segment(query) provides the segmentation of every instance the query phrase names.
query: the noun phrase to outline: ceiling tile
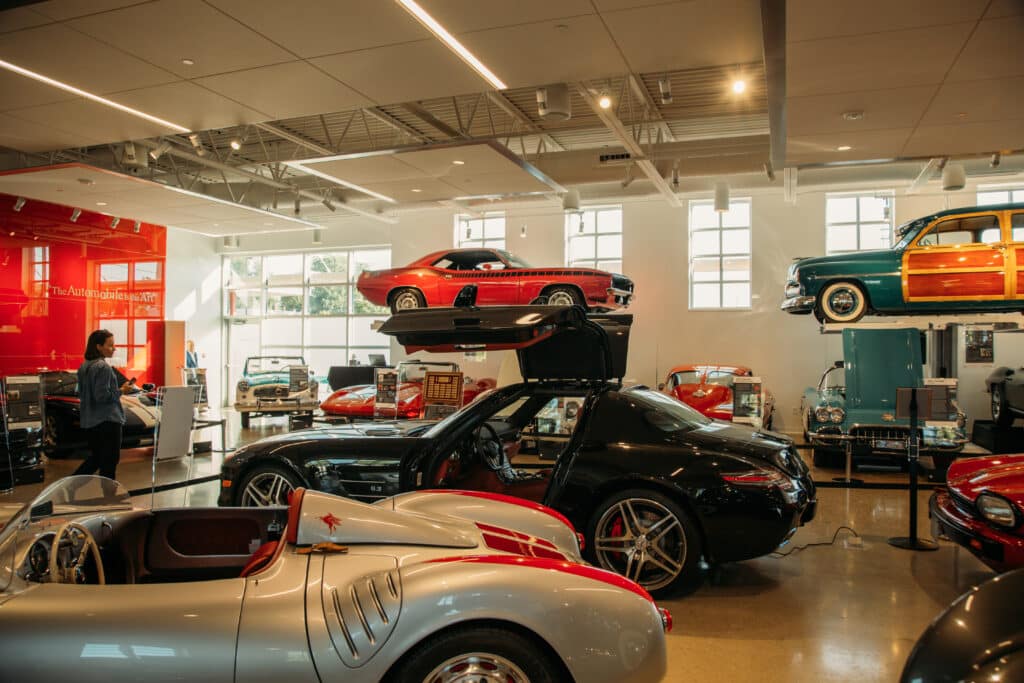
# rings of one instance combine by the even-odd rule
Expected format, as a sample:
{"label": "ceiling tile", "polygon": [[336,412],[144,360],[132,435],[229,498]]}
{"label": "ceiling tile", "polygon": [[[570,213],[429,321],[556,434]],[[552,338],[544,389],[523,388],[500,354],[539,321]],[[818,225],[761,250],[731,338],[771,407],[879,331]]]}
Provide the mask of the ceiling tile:
{"label": "ceiling tile", "polygon": [[27,77],[5,70],[0,70],[0,92],[3,96],[0,100],[0,110],[8,110],[62,101],[77,99],[77,96]]}
{"label": "ceiling tile", "polygon": [[563,19],[558,22],[567,28],[558,30],[552,21],[473,32],[458,36],[462,43],[511,88],[524,87],[547,83],[601,77],[624,72],[627,68],[619,52],[597,14]]}
{"label": "ceiling tile", "polygon": [[17,7],[12,9],[8,9],[0,12],[0,33],[10,32],[41,25],[51,23],[51,19],[27,7]]}
{"label": "ceiling tile", "polygon": [[673,4],[681,0],[593,0],[599,12],[608,12],[625,9],[656,5]]}
{"label": "ceiling tile", "polygon": [[947,78],[948,81],[956,81],[1024,75],[1024,13],[1019,15],[987,20],[981,22],[954,64]]}
{"label": "ceiling tile", "polygon": [[32,5],[34,10],[55,20],[64,20],[91,14],[95,14],[132,5],[139,4],[139,0],[49,0],[44,2],[38,2]]}
{"label": "ceiling tile", "polygon": [[80,133],[74,133],[38,123],[32,120],[26,120],[0,113],[0,146],[23,152],[42,152],[73,147],[97,144],[102,141]]}
{"label": "ceiling tile", "polygon": [[790,43],[787,48],[787,89],[790,96],[816,95],[937,84],[942,81],[975,24],[963,23],[952,25],[875,34]]}
{"label": "ceiling tile", "polygon": [[321,57],[308,61],[378,103],[387,104],[478,92],[488,87],[487,83],[457,57],[435,39]]}
{"label": "ceiling tile", "polygon": [[[401,203],[408,202],[436,201],[447,199],[460,195],[461,191],[457,188],[441,180],[426,178],[415,180],[409,180],[385,182],[375,182],[367,185],[367,188],[384,195],[391,197]],[[412,192],[416,188],[421,192]]]}
{"label": "ceiling tile", "polygon": [[[820,163],[892,158],[898,157],[913,128],[901,128],[896,129],[853,132],[841,135],[832,133],[828,134],[799,136],[789,135],[787,141],[787,165],[803,163]],[[851,150],[840,152],[835,148],[840,145],[851,145]]]}
{"label": "ceiling tile", "polygon": [[[786,122],[788,135],[811,135],[823,133],[843,133],[870,130],[913,127],[917,125],[937,90],[937,85],[828,95],[788,98],[786,106]],[[863,118],[856,121],[843,120],[842,113],[851,111],[860,111],[864,113]]]}
{"label": "ceiling tile", "polygon": [[422,172],[400,161],[398,155],[377,155],[372,156],[331,160],[318,163],[304,162],[304,164],[320,172],[348,182],[364,186],[368,183],[404,180],[418,180],[426,177]]}
{"label": "ceiling tile", "polygon": [[461,191],[457,196],[502,195],[513,193],[540,192],[551,192],[550,187],[524,172],[510,172],[500,173],[467,174],[460,177],[445,177],[444,182],[455,187]]}
{"label": "ceiling tile", "polygon": [[302,57],[320,56],[430,38],[431,34],[396,3],[377,0],[306,0],[294,3],[283,3],[278,0],[211,0],[213,4],[242,23]]}
{"label": "ceiling tile", "polygon": [[371,101],[317,69],[301,60],[282,64],[198,79],[197,83],[242,103],[258,111],[265,112],[278,119],[332,112],[370,105]]}
{"label": "ceiling tile", "polygon": [[636,72],[649,72],[761,61],[763,57],[759,3],[755,0],[697,0],[690,2],[653,6],[602,14],[615,41],[621,49],[632,70]]}
{"label": "ceiling tile", "polygon": [[936,97],[922,120],[922,125],[939,125],[972,123],[984,121],[1017,120],[1024,126],[1024,77],[1002,79],[992,79],[951,83],[947,82],[940,88]]}
{"label": "ceiling tile", "polygon": [[184,81],[120,93],[111,96],[118,102],[181,125],[190,130],[202,130],[226,127],[268,120],[271,115],[244,106],[199,85]]}
{"label": "ceiling tile", "polygon": [[[83,99],[27,108],[7,113],[20,119],[58,128],[92,141],[90,144],[124,141],[177,133],[172,130],[108,107]],[[68,145],[61,145],[50,149],[58,149]]]}
{"label": "ceiling tile", "polygon": [[[159,0],[74,20],[68,25],[89,34],[101,38],[124,37],[118,45],[130,53],[186,78],[192,78],[268,65],[293,60],[295,56],[200,0]],[[195,65],[187,66],[181,62],[185,57],[194,60]]]}
{"label": "ceiling tile", "polygon": [[100,94],[160,84],[178,80],[173,74],[148,64],[104,43],[61,24],[52,24],[0,36],[0,58],[22,67],[93,93]]}
{"label": "ceiling tile", "polygon": [[988,154],[998,150],[1020,149],[1024,147],[1024,127],[1020,120],[996,122],[987,121],[961,124],[919,127],[908,141],[903,153],[908,156],[939,156],[955,154]]}
{"label": "ceiling tile", "polygon": [[[419,4],[450,32],[454,34],[530,23],[552,21],[560,18],[594,14],[594,7],[589,0],[560,0],[556,3],[549,0],[517,0],[511,3],[504,0],[419,0]],[[414,18],[408,15],[410,20],[417,22]]]}
{"label": "ceiling tile", "polygon": [[[468,175],[518,168],[517,164],[493,149],[489,144],[472,144],[406,152],[398,156],[402,162],[432,177],[442,177]],[[454,164],[455,160],[464,161],[462,165]]]}
{"label": "ceiling tile", "polygon": [[875,33],[980,20],[990,0],[902,0],[895,2],[888,0],[859,0],[855,2],[822,2],[818,0],[789,0],[786,5],[787,39],[789,43],[833,37]]}

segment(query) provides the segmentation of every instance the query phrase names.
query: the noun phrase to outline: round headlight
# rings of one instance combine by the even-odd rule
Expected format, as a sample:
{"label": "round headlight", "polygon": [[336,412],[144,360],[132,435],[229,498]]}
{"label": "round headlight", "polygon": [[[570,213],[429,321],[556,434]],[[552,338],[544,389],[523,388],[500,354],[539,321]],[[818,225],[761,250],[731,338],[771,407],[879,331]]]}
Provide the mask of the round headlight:
{"label": "round headlight", "polygon": [[845,417],[845,412],[842,408],[838,407],[834,407],[829,409],[829,416],[832,422],[837,424],[842,422]]}
{"label": "round headlight", "polygon": [[245,381],[240,381],[237,386],[238,391],[245,392],[249,390],[249,384]]}
{"label": "round headlight", "polygon": [[817,408],[816,408],[814,412],[815,418],[818,422],[829,422],[829,411],[827,407],[822,406]]}
{"label": "round headlight", "polygon": [[1001,526],[1012,527],[1017,526],[1017,520],[1015,511],[1013,505],[1008,501],[998,496],[993,495],[986,493],[982,493],[976,500],[976,506],[983,517],[992,522]]}

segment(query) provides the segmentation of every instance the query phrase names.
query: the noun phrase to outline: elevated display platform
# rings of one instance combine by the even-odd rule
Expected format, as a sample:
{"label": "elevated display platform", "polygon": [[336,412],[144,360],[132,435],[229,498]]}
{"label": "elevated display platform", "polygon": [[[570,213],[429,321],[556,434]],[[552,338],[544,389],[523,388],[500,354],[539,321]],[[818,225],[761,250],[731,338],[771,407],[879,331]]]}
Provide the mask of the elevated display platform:
{"label": "elevated display platform", "polygon": [[976,313],[953,315],[935,315],[893,316],[852,323],[821,324],[820,328],[821,334],[839,334],[845,329],[858,329],[865,330],[878,329],[917,328],[924,331],[946,329],[953,325],[992,329],[998,331],[1020,332],[1024,323],[1024,314],[1015,313]]}

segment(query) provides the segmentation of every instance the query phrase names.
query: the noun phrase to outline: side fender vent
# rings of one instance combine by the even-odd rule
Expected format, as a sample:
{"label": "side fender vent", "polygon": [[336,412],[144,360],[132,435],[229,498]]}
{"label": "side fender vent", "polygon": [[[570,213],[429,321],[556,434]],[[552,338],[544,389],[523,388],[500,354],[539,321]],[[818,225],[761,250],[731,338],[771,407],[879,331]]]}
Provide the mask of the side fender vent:
{"label": "side fender vent", "polygon": [[401,586],[398,571],[392,570],[359,578],[348,585],[325,589],[323,596],[323,605],[326,621],[334,647],[342,661],[349,667],[356,668],[366,663],[378,652],[394,630],[401,608]]}

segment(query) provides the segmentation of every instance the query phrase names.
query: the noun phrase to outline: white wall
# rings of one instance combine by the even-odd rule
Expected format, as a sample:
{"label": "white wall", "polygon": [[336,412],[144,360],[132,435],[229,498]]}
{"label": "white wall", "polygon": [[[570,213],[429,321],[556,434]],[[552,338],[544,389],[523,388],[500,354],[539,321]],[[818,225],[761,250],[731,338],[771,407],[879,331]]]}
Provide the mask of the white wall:
{"label": "white wall", "polygon": [[[787,268],[795,257],[825,254],[825,200],[827,191],[893,190],[892,183],[873,185],[840,185],[801,188],[796,205],[785,203],[781,186],[734,193],[734,197],[752,196],[752,307],[745,311],[688,311],[688,199],[708,199],[710,195],[686,196],[683,208],[673,208],[661,197],[624,200],[623,270],[636,284],[637,299],[627,312],[634,314],[627,379],[656,387],[673,364],[715,362],[748,365],[764,379],[777,398],[776,429],[799,432],[798,408],[803,389],[816,383],[826,367],[843,355],[840,335],[821,335],[812,316],[792,316],[779,311]],[[401,213],[399,224],[389,225],[363,218],[346,219],[323,231],[323,248],[392,245],[392,264],[402,266],[432,251],[453,246],[456,208],[440,208]],[[506,207],[506,240],[507,248],[537,266],[564,264],[564,214],[554,201]],[[189,312],[197,276],[218,284],[220,241],[179,235],[168,241],[168,316]],[[911,196],[896,188],[894,217],[896,224],[945,208],[975,204],[975,186],[970,185],[962,192],[942,194],[933,189]],[[963,344],[958,349],[961,378],[960,398],[969,415],[988,418],[988,399],[982,380],[992,368],[963,367]],[[193,308],[195,334],[207,353],[219,352],[219,343],[206,343],[207,336],[220,339],[220,299],[203,285],[202,300],[211,305]],[[310,231],[242,236],[238,253],[312,248]],[[1024,335],[998,334],[996,340],[996,363],[1018,367],[1024,350]],[[491,354],[483,363],[468,363],[454,356],[471,376],[496,376],[503,354]],[[402,348],[392,344],[392,360],[405,358]],[[187,273],[189,283],[175,282],[175,272]],[[175,259],[189,267],[177,272]],[[522,225],[528,226],[526,238],[520,236]]]}

